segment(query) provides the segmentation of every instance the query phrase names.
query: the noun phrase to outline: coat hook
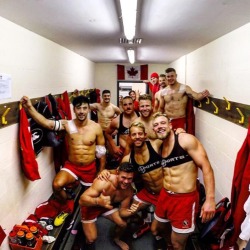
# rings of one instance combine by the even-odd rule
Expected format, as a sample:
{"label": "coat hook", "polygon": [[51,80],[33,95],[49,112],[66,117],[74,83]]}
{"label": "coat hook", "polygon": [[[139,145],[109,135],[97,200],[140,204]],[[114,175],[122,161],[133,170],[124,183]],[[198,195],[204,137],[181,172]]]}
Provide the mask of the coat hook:
{"label": "coat hook", "polygon": [[240,115],[241,116],[241,120],[237,121],[241,124],[244,124],[244,118],[245,118],[240,109],[238,108],[236,108],[236,109]]}
{"label": "coat hook", "polygon": [[206,100],[206,104],[209,104],[210,102],[210,101],[209,97],[206,97],[207,101]]}
{"label": "coat hook", "polygon": [[227,105],[226,110],[230,110],[231,108],[231,103],[224,97],[223,97],[225,101],[226,101],[228,106]]}
{"label": "coat hook", "polygon": [[219,110],[218,106],[212,101],[211,102],[215,108],[214,114],[218,114],[218,110]]}
{"label": "coat hook", "polygon": [[2,121],[2,125],[6,125],[8,123],[6,119],[5,118],[10,109],[11,108],[7,108],[3,114],[2,116],[2,120],[0,121]]}
{"label": "coat hook", "polygon": [[198,107],[201,108],[202,106],[202,104],[199,100],[199,104]]}

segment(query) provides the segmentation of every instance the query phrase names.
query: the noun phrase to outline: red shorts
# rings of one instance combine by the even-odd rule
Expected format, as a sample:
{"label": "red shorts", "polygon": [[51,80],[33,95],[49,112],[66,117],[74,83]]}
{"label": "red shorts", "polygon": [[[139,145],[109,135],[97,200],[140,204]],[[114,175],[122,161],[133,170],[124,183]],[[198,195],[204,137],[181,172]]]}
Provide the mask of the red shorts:
{"label": "red shorts", "polygon": [[87,165],[76,165],[68,161],[66,161],[63,168],[60,170],[66,171],[72,175],[76,180],[80,179],[81,184],[86,186],[90,186],[95,178],[96,176],[96,163],[94,160],[91,164]]}
{"label": "red shorts", "polygon": [[161,222],[171,222],[172,228],[174,232],[181,233],[189,233],[194,231],[195,227],[195,220],[198,212],[199,200],[199,193],[196,191],[189,193],[181,194],[175,193],[171,193],[163,188],[160,193],[158,201],[155,212],[155,219]]}
{"label": "red shorts", "polygon": [[186,117],[184,117],[182,118],[170,119],[170,122],[172,126],[172,129],[183,128],[185,131],[186,129]]}
{"label": "red shorts", "polygon": [[105,217],[106,216],[112,214],[117,211],[118,211],[118,208],[114,208],[110,210],[107,209],[103,207],[99,207],[95,206],[91,207],[83,206],[81,208],[81,219],[82,223],[92,223],[96,221],[98,216],[100,216],[100,215]]}
{"label": "red shorts", "polygon": [[152,204],[156,206],[159,196],[159,193],[156,193],[150,192],[144,188],[143,189],[139,191],[135,196],[134,194],[134,200],[147,204]]}

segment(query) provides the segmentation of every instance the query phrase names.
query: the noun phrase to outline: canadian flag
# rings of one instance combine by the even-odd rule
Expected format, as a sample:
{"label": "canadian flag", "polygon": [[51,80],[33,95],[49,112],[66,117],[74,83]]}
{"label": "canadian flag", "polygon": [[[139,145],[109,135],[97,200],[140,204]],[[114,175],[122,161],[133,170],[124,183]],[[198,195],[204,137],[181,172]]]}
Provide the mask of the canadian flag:
{"label": "canadian flag", "polygon": [[148,80],[148,65],[133,66],[117,65],[117,79],[120,80]]}

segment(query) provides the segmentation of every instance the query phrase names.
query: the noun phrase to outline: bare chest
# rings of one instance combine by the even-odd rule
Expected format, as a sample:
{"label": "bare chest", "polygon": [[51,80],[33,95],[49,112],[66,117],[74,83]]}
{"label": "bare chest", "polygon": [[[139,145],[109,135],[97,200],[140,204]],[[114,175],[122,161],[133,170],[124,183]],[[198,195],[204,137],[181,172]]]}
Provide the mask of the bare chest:
{"label": "bare chest", "polygon": [[112,106],[104,107],[101,106],[98,111],[99,111],[98,114],[99,117],[108,118],[113,118],[115,113],[115,112]]}
{"label": "bare chest", "polygon": [[96,135],[93,133],[88,133],[86,130],[85,133],[77,133],[68,135],[68,142],[72,145],[80,145],[91,146],[95,144],[96,140]]}

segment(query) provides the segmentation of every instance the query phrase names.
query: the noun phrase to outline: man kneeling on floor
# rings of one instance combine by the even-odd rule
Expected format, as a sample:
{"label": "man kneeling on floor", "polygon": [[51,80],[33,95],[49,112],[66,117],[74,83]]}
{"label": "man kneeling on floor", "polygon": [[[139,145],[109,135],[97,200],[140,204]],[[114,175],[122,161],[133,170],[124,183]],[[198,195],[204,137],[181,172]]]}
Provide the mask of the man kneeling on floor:
{"label": "man kneeling on floor", "polygon": [[90,188],[89,188],[82,194],[80,198],[79,203],[81,207],[81,211],[83,231],[85,235],[87,245],[93,249],[94,249],[94,243],[97,237],[97,228],[95,223],[98,216],[103,216],[108,219],[112,221],[116,224],[115,232],[114,241],[122,250],[128,250],[129,246],[124,242],[120,240],[120,238],[125,229],[127,224],[124,218],[129,217],[138,208],[135,206],[130,206],[134,191],[131,185],[134,175],[133,167],[129,162],[125,162],[120,164],[116,174],[111,174],[110,180],[101,180],[96,178]]}

